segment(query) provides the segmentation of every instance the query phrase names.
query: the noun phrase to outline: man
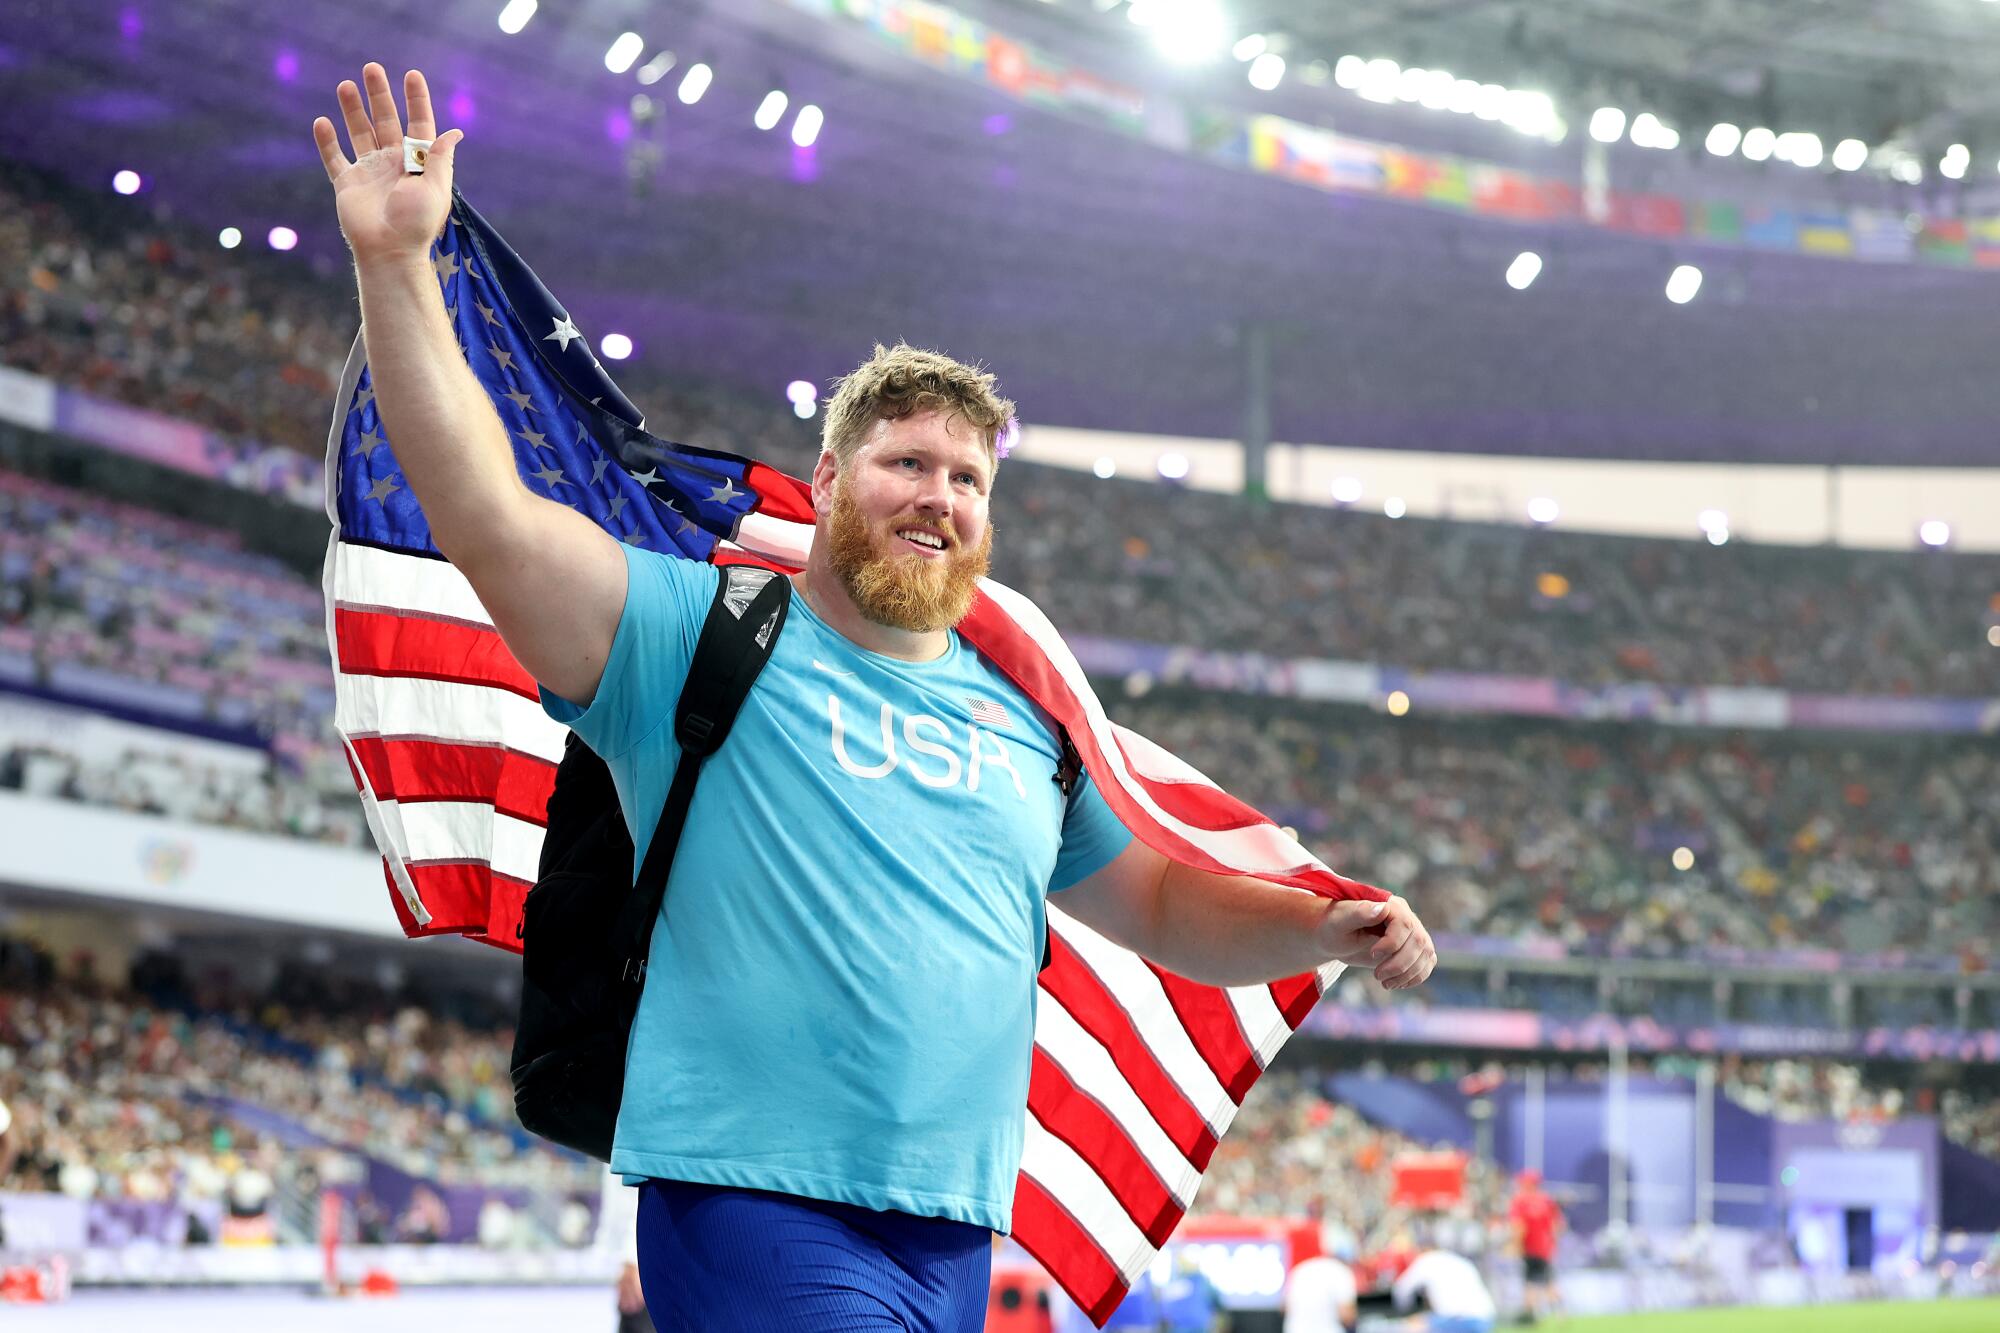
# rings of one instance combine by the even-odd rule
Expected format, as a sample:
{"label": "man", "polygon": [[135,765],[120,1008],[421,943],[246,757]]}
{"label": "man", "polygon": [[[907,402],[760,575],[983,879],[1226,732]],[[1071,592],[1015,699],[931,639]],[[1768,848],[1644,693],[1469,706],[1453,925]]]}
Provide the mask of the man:
{"label": "man", "polygon": [[1321,1253],[1294,1266],[1286,1280],[1283,1296],[1283,1333],[1352,1333],[1358,1322],[1358,1288],[1351,1264],[1355,1254],[1352,1232],[1332,1221],[1321,1227]]}
{"label": "man", "polygon": [[1553,1274],[1553,1264],[1559,1237],[1567,1222],[1558,1204],[1541,1189],[1542,1178],[1539,1170],[1525,1169],[1516,1175],[1516,1192],[1509,1206],[1509,1217],[1523,1261],[1524,1283],[1524,1322],[1532,1323],[1551,1312],[1558,1297]]}
{"label": "man", "polygon": [[1438,1248],[1422,1252],[1396,1281],[1392,1289],[1392,1300],[1398,1312],[1412,1310],[1420,1296],[1424,1300],[1429,1314],[1412,1323],[1428,1333],[1492,1333],[1497,1311],[1493,1300],[1476,1266],[1462,1256]]}
{"label": "man", "polygon": [[[816,536],[785,627],[723,750],[707,763],[671,874],[631,1042],[611,1167],[640,1182],[639,1265],[648,1309],[663,1330],[977,1329],[984,1313],[992,1231],[1007,1229],[1022,1140],[1046,893],[1104,936],[1196,981],[1241,985],[1293,975],[1333,959],[1369,966],[1392,989],[1421,984],[1436,961],[1428,935],[1405,903],[1332,902],[1249,878],[1199,874],[1132,839],[1087,780],[1059,787],[1060,739],[1029,697],[963,645],[955,631],[987,566],[997,437],[1012,413],[987,375],[934,354],[898,346],[848,376],[830,403],[811,491]],[[354,161],[325,117],[313,126],[356,265],[375,404],[439,549],[470,582],[514,657],[543,685],[543,704],[608,762],[641,861],[678,756],[670,720],[718,571],[621,545],[583,516],[524,487],[502,424],[457,349],[426,250],[447,219],[458,130],[439,135],[423,75],[405,75],[410,138],[433,139],[423,174],[405,173],[403,124],[382,67],[337,92]]]}

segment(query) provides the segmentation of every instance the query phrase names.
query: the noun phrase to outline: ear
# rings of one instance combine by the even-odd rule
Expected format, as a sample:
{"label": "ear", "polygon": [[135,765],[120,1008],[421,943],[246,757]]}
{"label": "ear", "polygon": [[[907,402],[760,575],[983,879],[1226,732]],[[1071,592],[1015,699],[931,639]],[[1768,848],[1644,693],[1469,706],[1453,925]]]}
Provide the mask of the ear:
{"label": "ear", "polygon": [[833,487],[838,475],[838,463],[833,451],[823,449],[816,462],[811,478],[811,496],[815,515],[825,515],[831,512],[833,505]]}

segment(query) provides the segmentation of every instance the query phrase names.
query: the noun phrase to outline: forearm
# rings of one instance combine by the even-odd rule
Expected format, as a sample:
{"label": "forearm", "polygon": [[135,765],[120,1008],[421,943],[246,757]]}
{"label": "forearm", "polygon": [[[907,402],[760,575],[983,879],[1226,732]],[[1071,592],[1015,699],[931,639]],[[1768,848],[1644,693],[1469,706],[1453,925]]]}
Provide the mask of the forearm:
{"label": "forearm", "polygon": [[408,486],[422,506],[439,549],[457,562],[501,526],[495,521],[503,509],[530,496],[520,481],[506,432],[485,391],[464,360],[445,309],[436,277],[422,254],[400,260],[358,265],[364,339],[377,410]]}
{"label": "forearm", "polygon": [[1328,961],[1328,948],[1320,930],[1335,900],[1250,877],[1217,877],[1170,860],[1162,878],[1149,958],[1187,979],[1214,985],[1256,984],[1303,973]]}

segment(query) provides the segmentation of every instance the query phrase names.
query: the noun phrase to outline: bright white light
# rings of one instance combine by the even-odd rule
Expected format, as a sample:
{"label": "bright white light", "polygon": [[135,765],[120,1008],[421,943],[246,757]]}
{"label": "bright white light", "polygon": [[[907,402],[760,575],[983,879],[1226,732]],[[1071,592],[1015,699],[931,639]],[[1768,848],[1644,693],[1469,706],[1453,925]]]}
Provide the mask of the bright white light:
{"label": "bright white light", "polygon": [[1681,846],[1676,848],[1671,857],[1671,863],[1677,870],[1686,871],[1692,868],[1695,862],[1695,856],[1691,849],[1685,846]]}
{"label": "bright white light", "polygon": [[629,358],[633,351],[633,343],[629,336],[615,332],[604,334],[600,339],[599,350],[604,357],[611,360],[623,360]]}
{"label": "bright white light", "polygon": [[1156,464],[1157,470],[1162,477],[1171,480],[1182,480],[1188,475],[1190,468],[1189,460],[1183,455],[1178,453],[1167,453],[1160,456]]}
{"label": "bright white light", "polygon": [[[1265,52],[1268,47],[1268,40],[1264,34],[1252,33],[1241,38],[1233,45],[1231,55],[1240,62],[1252,60]],[[1357,57],[1347,56],[1342,58],[1336,69],[1336,80],[1343,87],[1351,87],[1356,85],[1340,81],[1339,68],[1348,66],[1348,62],[1353,62],[1352,68],[1357,70],[1361,63]]]}
{"label": "bright white light", "polygon": [[1638,146],[1651,148],[1658,146],[1660,134],[1664,127],[1656,115],[1650,112],[1642,112],[1633,118],[1631,129],[1631,141]]}
{"label": "bright white light", "polygon": [[1706,536],[1710,545],[1719,546],[1726,544],[1731,536],[1728,527],[1716,527],[1707,530]]}
{"label": "bright white light", "polygon": [[815,142],[824,124],[824,114],[816,105],[808,104],[800,108],[792,129],[792,140],[796,146],[803,148],[811,147]]}
{"label": "bright white light", "polygon": [[[1343,55],[1336,63],[1334,69],[1334,80],[1337,86],[1351,91],[1361,88],[1368,63],[1355,55]],[[1238,43],[1238,51],[1242,49],[1242,43]],[[1239,55],[1239,59],[1249,58]],[[1261,48],[1255,53],[1261,53]]]}
{"label": "bright white light", "polygon": [[1990,646],[2000,648],[2000,625],[1996,625],[1988,628],[1986,638]]}
{"label": "bright white light", "polygon": [[1964,177],[1970,165],[1970,153],[1964,144],[1952,144],[1940,161],[1939,168],[1940,173],[1950,179],[1958,180]]}
{"label": "bright white light", "polygon": [[1481,84],[1469,79],[1458,79],[1454,81],[1447,105],[1452,112],[1460,114],[1472,114],[1478,107],[1481,94]]}
{"label": "bright white light", "polygon": [[1351,504],[1360,499],[1363,492],[1363,484],[1359,478],[1351,476],[1342,476],[1334,479],[1331,489],[1332,498],[1340,504]]}
{"label": "bright white light", "polygon": [[1748,160],[1760,162],[1768,159],[1776,149],[1777,135],[1766,127],[1754,127],[1743,134],[1741,146],[1743,155]]}
{"label": "bright white light", "polygon": [[1531,521],[1537,524],[1549,524],[1554,522],[1559,513],[1559,507],[1554,499],[1547,497],[1535,497],[1528,502],[1528,514]]}
{"label": "bright white light", "polygon": [[1919,539],[1926,545],[1933,547],[1941,547],[1950,543],[1951,531],[1949,524],[1942,520],[1932,519],[1923,522],[1919,529]]}
{"label": "bright white light", "polygon": [[1095,476],[1100,479],[1109,479],[1116,475],[1116,464],[1112,458],[1106,456],[1097,458],[1093,464],[1092,471]]}
{"label": "bright white light", "polygon": [[1397,100],[1412,103],[1416,102],[1422,94],[1429,71],[1421,67],[1405,67],[1399,77],[1395,93]]}
{"label": "bright white light", "polygon": [[1922,182],[1923,173],[1921,164],[1914,155],[1905,154],[1897,158],[1891,167],[1891,174],[1893,178],[1903,183],[1915,185]]}
{"label": "bright white light", "polygon": [[131,195],[137,193],[142,183],[138,173],[127,168],[115,173],[112,184],[115,191],[121,195]]}
{"label": "bright white light", "polygon": [[1369,60],[1364,67],[1360,84],[1357,90],[1360,96],[1369,100],[1384,103],[1393,101],[1400,81],[1401,69],[1397,62],[1384,58]]}
{"label": "bright white light", "polygon": [[1841,141],[1835,148],[1830,159],[1837,170],[1852,172],[1865,165],[1868,157],[1868,147],[1862,140],[1849,138]]}
{"label": "bright white light", "polygon": [[1686,304],[1694,299],[1700,288],[1703,276],[1700,269],[1691,265],[1680,265],[1674,269],[1667,282],[1665,292],[1667,299],[1676,304]]}
{"label": "bright white light", "polygon": [[801,400],[793,404],[794,416],[802,420],[813,418],[816,412],[816,403],[811,400]]}
{"label": "bright white light", "polygon": [[671,51],[662,51],[638,69],[636,76],[638,83],[649,86],[655,84],[669,72],[676,62],[676,55]]}
{"label": "bright white light", "polygon": [[1623,136],[1626,126],[1626,114],[1622,109],[1614,107],[1600,107],[1593,112],[1588,127],[1591,138],[1602,143],[1615,143]]}
{"label": "bright white light", "polygon": [[[1229,42],[1230,23],[1215,0],[1135,0],[1127,14],[1134,22],[1150,28],[1155,47],[1170,61],[1183,64],[1200,63],[1217,57]],[[1142,5],[1152,16],[1145,21],[1140,20]]]}
{"label": "bright white light", "polygon": [[1535,281],[1542,269],[1543,262],[1540,256],[1533,252],[1521,252],[1512,262],[1506,271],[1506,280],[1508,285],[1516,291],[1525,290]]}
{"label": "bright white light", "polygon": [[243,235],[240,229],[232,226],[222,229],[218,236],[218,241],[223,249],[236,249],[242,243]]}
{"label": "bright white light", "polygon": [[816,386],[810,381],[799,379],[791,382],[787,385],[786,392],[787,399],[793,403],[816,400],[817,394]]}
{"label": "bright white light", "polygon": [[1825,159],[1825,153],[1822,141],[1817,134],[1809,133],[1798,133],[1793,138],[1793,148],[1790,160],[1797,166],[1808,169],[1818,167]]}
{"label": "bright white light", "polygon": [[267,242],[273,250],[288,251],[294,248],[299,240],[297,234],[293,229],[283,226],[277,226],[270,229],[267,236]]}
{"label": "bright white light", "polygon": [[1715,124],[1708,133],[1705,142],[1705,148],[1710,154],[1725,157],[1732,155],[1743,141],[1744,137],[1743,131],[1736,125],[1724,122]]}
{"label": "bright white light", "polygon": [[1516,89],[1506,91],[1502,121],[1516,131],[1528,136],[1543,137],[1555,134],[1560,121],[1552,101],[1546,93]]}
{"label": "bright white light", "polygon": [[1383,505],[1383,514],[1392,519],[1401,518],[1406,512],[1406,505],[1401,497],[1387,497]]}
{"label": "bright white light", "polygon": [[1273,91],[1283,79],[1286,67],[1283,58],[1272,52],[1264,52],[1253,61],[1248,72],[1248,79],[1252,86],[1262,91]]}
{"label": "bright white light", "polygon": [[678,88],[677,96],[683,104],[690,105],[697,103],[710,86],[713,78],[713,70],[705,63],[697,63],[689,68]]}
{"label": "bright white light", "polygon": [[1662,125],[1658,133],[1654,147],[1669,151],[1679,148],[1681,138],[1679,133],[1674,127]]}
{"label": "bright white light", "polygon": [[538,10],[538,0],[509,0],[498,15],[498,25],[503,32],[511,35],[519,33]]}
{"label": "bright white light", "polygon": [[1418,99],[1419,104],[1430,110],[1445,110],[1450,106],[1457,80],[1448,70],[1428,70]]}
{"label": "bright white light", "polygon": [[623,74],[632,67],[644,50],[644,40],[637,32],[628,31],[621,34],[609,47],[604,58],[605,67],[614,74]]}
{"label": "bright white light", "polygon": [[1713,508],[1701,510],[1698,516],[1698,527],[1705,532],[1709,532],[1719,528],[1727,530],[1728,524],[1728,517],[1725,511]]}
{"label": "bright white light", "polygon": [[781,119],[788,104],[787,94],[779,90],[772,90],[764,98],[755,112],[753,120],[757,129],[767,131],[775,127]]}

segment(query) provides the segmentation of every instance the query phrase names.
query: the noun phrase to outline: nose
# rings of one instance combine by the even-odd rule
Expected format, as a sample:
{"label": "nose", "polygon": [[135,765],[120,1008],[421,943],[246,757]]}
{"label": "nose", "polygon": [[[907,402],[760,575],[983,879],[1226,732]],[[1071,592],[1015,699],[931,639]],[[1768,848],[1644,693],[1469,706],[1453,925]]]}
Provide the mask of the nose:
{"label": "nose", "polygon": [[919,512],[949,520],[952,514],[954,495],[951,478],[945,469],[932,468],[920,484],[916,501]]}

